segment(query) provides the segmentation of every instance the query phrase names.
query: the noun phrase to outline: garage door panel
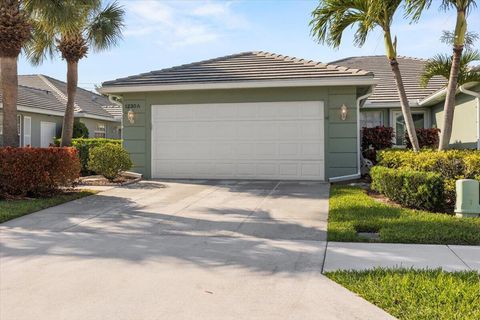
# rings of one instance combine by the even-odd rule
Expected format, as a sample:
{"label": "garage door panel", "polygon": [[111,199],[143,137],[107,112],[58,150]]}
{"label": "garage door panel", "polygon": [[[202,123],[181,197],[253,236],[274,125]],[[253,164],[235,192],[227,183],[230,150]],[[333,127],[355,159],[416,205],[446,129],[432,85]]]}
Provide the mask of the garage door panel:
{"label": "garage door panel", "polygon": [[216,178],[261,179],[291,179],[324,180],[324,139],[323,106],[321,102],[279,102],[277,103],[249,103],[201,105],[152,106],[152,177],[167,178]]}

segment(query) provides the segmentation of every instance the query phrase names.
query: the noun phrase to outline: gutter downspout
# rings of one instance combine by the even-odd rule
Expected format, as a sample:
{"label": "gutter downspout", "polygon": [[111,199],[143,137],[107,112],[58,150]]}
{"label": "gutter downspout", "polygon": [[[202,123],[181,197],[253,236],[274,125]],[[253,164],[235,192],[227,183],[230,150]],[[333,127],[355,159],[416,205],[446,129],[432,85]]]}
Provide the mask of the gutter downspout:
{"label": "gutter downspout", "polygon": [[341,176],[329,178],[329,182],[337,182],[350,180],[359,179],[361,176],[361,147],[360,124],[360,106],[362,101],[367,99],[373,93],[371,89],[370,90],[367,94],[361,96],[356,99],[357,109],[357,164],[357,168],[358,170],[356,174]]}
{"label": "gutter downspout", "polygon": [[476,115],[477,131],[477,150],[480,150],[480,93],[474,91],[468,90],[467,90],[463,85],[459,87],[459,90],[463,93],[472,96],[476,98],[476,103],[477,111]]}

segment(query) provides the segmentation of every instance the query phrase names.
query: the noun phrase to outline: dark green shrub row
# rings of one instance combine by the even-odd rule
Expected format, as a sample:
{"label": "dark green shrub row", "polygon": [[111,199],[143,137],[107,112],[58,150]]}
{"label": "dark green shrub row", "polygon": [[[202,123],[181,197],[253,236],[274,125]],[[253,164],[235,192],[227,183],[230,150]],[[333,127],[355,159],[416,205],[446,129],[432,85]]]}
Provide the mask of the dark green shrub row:
{"label": "dark green shrub row", "polygon": [[[72,147],[75,147],[77,149],[80,160],[81,166],[81,171],[82,175],[86,175],[91,174],[91,172],[88,167],[89,155],[91,149],[100,146],[108,144],[113,144],[118,146],[122,146],[122,140],[118,139],[94,138],[76,138],[72,140]],[[56,140],[56,144],[59,145],[60,140]]]}
{"label": "dark green shrub row", "polygon": [[393,169],[380,166],[376,166],[371,169],[370,173],[372,180],[371,188],[383,194],[390,199],[403,205],[410,208],[432,211],[443,211],[445,202],[444,195],[444,184],[441,174],[430,172],[421,172],[408,169]]}
{"label": "dark green shrub row", "polygon": [[480,180],[480,151],[476,150],[449,150],[443,151],[427,150],[423,150],[417,153],[410,150],[389,149],[378,152],[378,165],[390,168],[403,169],[401,168],[417,171],[438,173],[443,178],[444,186],[445,210],[452,210],[455,202],[455,181],[459,179],[475,179]]}

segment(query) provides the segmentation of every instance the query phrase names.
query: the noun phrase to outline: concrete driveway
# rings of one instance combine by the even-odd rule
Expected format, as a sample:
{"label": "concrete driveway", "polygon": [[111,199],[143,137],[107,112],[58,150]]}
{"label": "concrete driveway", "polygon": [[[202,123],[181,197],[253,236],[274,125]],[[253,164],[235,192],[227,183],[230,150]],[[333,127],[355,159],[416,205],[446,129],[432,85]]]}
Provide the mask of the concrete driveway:
{"label": "concrete driveway", "polygon": [[41,319],[133,319],[209,319],[389,319],[389,315],[321,275],[325,252],[329,185],[315,182],[216,181],[149,181],[121,188],[114,188],[96,195],[44,210],[0,225],[1,239],[0,284],[0,320]]}

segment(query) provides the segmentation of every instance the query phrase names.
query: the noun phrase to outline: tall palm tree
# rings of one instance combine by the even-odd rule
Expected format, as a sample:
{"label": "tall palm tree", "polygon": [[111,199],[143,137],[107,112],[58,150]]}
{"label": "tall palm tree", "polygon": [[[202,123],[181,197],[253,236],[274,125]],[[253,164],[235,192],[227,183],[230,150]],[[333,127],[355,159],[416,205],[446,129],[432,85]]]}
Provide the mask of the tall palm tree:
{"label": "tall palm tree", "polygon": [[[476,5],[476,0],[441,0],[440,8],[445,11],[451,8],[455,9],[457,14],[453,42],[453,51],[451,67],[449,74],[446,96],[444,107],[443,130],[440,137],[439,150],[443,150],[447,148],[449,144],[452,132],[454,112],[455,108],[455,97],[458,84],[458,77],[460,70],[460,63],[465,43],[465,39],[467,32],[467,15]],[[433,0],[406,0],[407,4],[407,12],[412,16],[414,21],[418,21],[423,11],[431,6]]]}
{"label": "tall palm tree", "polygon": [[0,77],[2,94],[3,114],[3,146],[19,146],[19,138],[17,130],[17,99],[18,93],[17,60],[22,48],[31,35],[31,26],[29,22],[28,14],[24,11],[19,0],[0,0]]}
{"label": "tall palm tree", "polygon": [[[420,84],[424,87],[426,87],[431,79],[435,76],[441,76],[448,80],[450,77],[452,62],[451,56],[444,54],[438,54],[428,61],[425,65],[420,80]],[[463,53],[459,63],[459,68],[457,84],[459,86],[473,82],[480,82],[480,70],[476,68],[471,67],[473,62],[480,61],[480,52],[475,50],[473,51],[468,50]]]}
{"label": "tall palm tree", "polygon": [[[70,146],[72,141],[74,119],[75,97],[78,80],[78,62],[86,56],[90,47],[95,51],[105,50],[116,45],[122,37],[122,30],[124,26],[124,9],[115,1],[104,6],[101,0],[63,0],[60,6],[52,5],[51,7],[40,10],[33,10],[33,33],[32,40],[26,46],[27,55],[33,64],[40,64],[47,57],[53,58],[58,51],[63,59],[67,61],[67,102],[63,121],[61,146]],[[35,2],[45,0],[30,0],[27,4]],[[59,1],[51,1],[54,3]]]}
{"label": "tall palm tree", "polygon": [[413,120],[410,108],[397,59],[396,40],[392,40],[391,27],[394,15],[402,2],[401,0],[321,0],[318,6],[312,13],[313,17],[310,23],[314,37],[321,43],[325,43],[335,48],[339,47],[341,43],[343,33],[347,28],[355,26],[357,27],[354,37],[354,44],[361,47],[365,42],[369,33],[374,29],[378,27],[382,29],[387,58],[393,72],[400,101],[401,107],[407,130],[414,151],[418,151],[419,147]]}

